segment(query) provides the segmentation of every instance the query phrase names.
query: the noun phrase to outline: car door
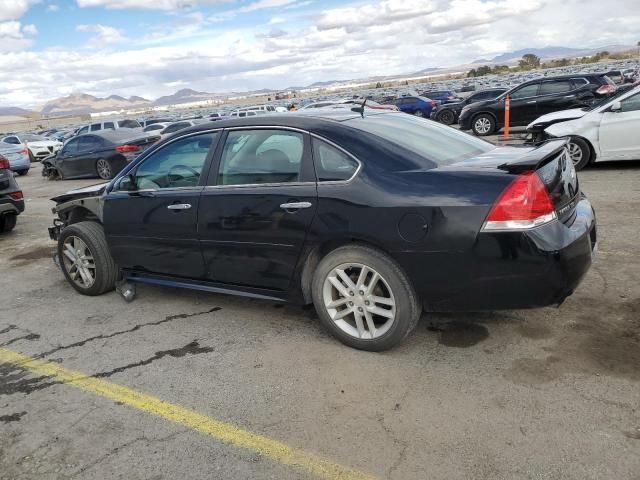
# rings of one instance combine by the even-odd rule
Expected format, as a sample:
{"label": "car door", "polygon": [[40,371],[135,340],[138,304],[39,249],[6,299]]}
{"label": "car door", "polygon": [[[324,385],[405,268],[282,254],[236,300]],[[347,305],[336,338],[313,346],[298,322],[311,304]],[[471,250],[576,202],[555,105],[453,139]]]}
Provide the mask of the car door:
{"label": "car door", "polygon": [[537,116],[541,116],[550,113],[571,108],[578,102],[574,84],[570,79],[543,80],[538,91],[537,108]]}
{"label": "car door", "polygon": [[114,260],[122,268],[139,270],[157,274],[199,279],[204,276],[204,266],[197,231],[200,196],[204,183],[203,176],[207,169],[219,135],[215,130],[176,138],[147,156],[138,164],[115,181],[113,187],[104,198],[103,221],[106,234]]}
{"label": "car door", "polygon": [[607,111],[603,113],[600,125],[599,132],[600,158],[605,159],[640,159],[640,140],[637,133],[640,132],[640,92],[620,101],[621,109],[617,111]]}
{"label": "car door", "polygon": [[[526,125],[537,117],[537,95],[539,87],[539,83],[531,83],[523,86],[515,90],[509,95],[510,99],[510,125],[515,126],[519,126]],[[499,117],[504,118],[504,107]],[[504,99],[501,103],[504,105]]]}
{"label": "car door", "polygon": [[317,195],[308,134],[278,127],[229,129],[218,152],[216,166],[212,170],[201,200],[198,221],[207,279],[221,283],[273,290],[287,290],[316,209]]}
{"label": "car door", "polygon": [[71,152],[63,158],[64,166],[65,177],[92,176],[97,175],[96,165],[97,157],[96,151],[100,143],[100,139],[93,135],[84,135],[77,138],[75,144],[75,153],[71,154]]}
{"label": "car door", "polygon": [[77,154],[78,148],[78,144],[80,137],[69,139],[58,153],[56,157],[56,167],[61,174],[63,178],[67,178],[71,176],[73,169],[69,169],[72,164],[73,157]]}

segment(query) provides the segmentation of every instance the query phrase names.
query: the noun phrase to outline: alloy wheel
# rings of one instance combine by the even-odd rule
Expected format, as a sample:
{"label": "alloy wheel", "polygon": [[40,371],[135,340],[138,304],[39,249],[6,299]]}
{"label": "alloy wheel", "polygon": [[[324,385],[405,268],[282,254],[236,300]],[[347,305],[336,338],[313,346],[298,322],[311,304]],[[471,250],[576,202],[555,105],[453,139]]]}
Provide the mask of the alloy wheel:
{"label": "alloy wheel", "polygon": [[571,141],[568,145],[569,155],[574,165],[575,165],[579,164],[583,157],[583,152],[579,145],[576,144],[572,142]]}
{"label": "alloy wheel", "polygon": [[69,236],[64,240],[63,249],[63,263],[64,267],[72,281],[82,288],[89,288],[95,283],[96,275],[96,270],[94,257],[85,242],[77,236]]}
{"label": "alloy wheel", "polygon": [[416,110],[414,114],[415,116],[419,117],[423,117],[423,112],[420,110]]}
{"label": "alloy wheel", "polygon": [[109,164],[106,160],[100,158],[97,162],[97,172],[100,178],[105,179],[109,179],[111,176],[111,168]]}
{"label": "alloy wheel", "polygon": [[349,263],[336,266],[326,277],[323,288],[323,302],[329,316],[339,329],[353,337],[361,339],[373,339],[381,336],[388,332],[396,319],[396,301],[388,282],[374,269],[363,264],[357,263]]}
{"label": "alloy wheel", "polygon": [[484,117],[481,117],[476,120],[474,124],[475,128],[476,131],[481,134],[486,134],[490,131],[491,125],[491,124],[490,120]]}

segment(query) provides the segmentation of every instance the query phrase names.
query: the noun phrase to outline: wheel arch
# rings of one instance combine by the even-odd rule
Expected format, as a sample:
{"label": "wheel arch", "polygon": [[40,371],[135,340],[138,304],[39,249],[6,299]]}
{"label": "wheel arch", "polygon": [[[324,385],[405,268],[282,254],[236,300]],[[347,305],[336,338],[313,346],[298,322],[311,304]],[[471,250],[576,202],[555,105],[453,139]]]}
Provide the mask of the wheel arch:
{"label": "wheel arch", "polygon": [[585,142],[588,146],[590,150],[590,156],[587,165],[591,164],[595,162],[597,156],[596,151],[592,142],[587,138],[580,135],[570,135],[567,137],[572,138],[577,138]]}
{"label": "wheel arch", "polygon": [[328,239],[316,245],[306,252],[306,259],[301,269],[299,280],[303,303],[307,305],[312,303],[311,287],[314,274],[321,260],[327,255],[338,248],[349,245],[370,247],[380,251],[385,254],[391,257],[389,253],[384,247],[374,240],[368,239],[364,239],[351,236],[350,237],[336,238]]}

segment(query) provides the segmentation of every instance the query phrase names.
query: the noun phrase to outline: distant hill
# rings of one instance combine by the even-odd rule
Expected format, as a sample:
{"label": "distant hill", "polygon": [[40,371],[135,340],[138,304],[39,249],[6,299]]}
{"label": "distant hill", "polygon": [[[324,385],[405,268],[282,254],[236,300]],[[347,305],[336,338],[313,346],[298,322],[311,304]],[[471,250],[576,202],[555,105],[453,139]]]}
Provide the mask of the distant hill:
{"label": "distant hill", "polygon": [[162,106],[183,103],[194,102],[209,99],[215,96],[215,94],[205,92],[201,92],[190,89],[182,89],[171,95],[163,96],[155,100],[154,105]]}
{"label": "distant hill", "polygon": [[552,58],[585,56],[606,50],[610,52],[629,50],[634,47],[627,45],[608,45],[595,48],[575,48],[559,46],[551,46],[539,48],[526,48],[500,54],[489,60],[485,59],[479,59],[471,63],[507,63],[518,60],[525,54],[534,54],[541,58]]}
{"label": "distant hill", "polygon": [[17,107],[0,107],[0,116],[29,116],[34,114],[35,112]]}
{"label": "distant hill", "polygon": [[75,115],[96,112],[118,110],[145,106],[151,104],[151,102],[141,97],[132,97],[128,99],[117,95],[112,95],[106,98],[101,98],[86,94],[79,93],[56,99],[46,103],[41,110],[42,115],[52,116],[53,115]]}

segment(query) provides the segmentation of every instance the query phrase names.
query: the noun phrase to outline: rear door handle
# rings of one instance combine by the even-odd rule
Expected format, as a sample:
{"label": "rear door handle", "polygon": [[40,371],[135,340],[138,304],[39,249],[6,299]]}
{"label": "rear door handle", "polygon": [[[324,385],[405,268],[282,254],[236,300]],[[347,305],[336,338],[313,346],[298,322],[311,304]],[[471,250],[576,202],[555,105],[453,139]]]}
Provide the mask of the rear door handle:
{"label": "rear door handle", "polygon": [[538,102],[535,100],[531,100],[533,101],[528,101],[525,103],[529,104],[533,104]]}
{"label": "rear door handle", "polygon": [[288,203],[284,203],[280,205],[280,209],[281,208],[285,210],[294,210],[310,208],[313,205],[309,202],[292,202]]}
{"label": "rear door handle", "polygon": [[172,210],[186,210],[191,208],[191,204],[185,203],[181,203],[183,204],[174,204],[167,206],[167,209]]}

